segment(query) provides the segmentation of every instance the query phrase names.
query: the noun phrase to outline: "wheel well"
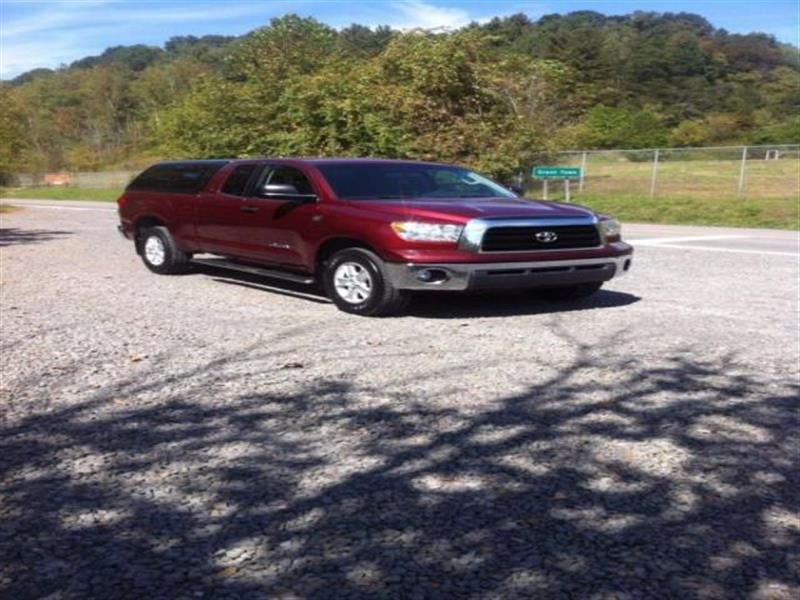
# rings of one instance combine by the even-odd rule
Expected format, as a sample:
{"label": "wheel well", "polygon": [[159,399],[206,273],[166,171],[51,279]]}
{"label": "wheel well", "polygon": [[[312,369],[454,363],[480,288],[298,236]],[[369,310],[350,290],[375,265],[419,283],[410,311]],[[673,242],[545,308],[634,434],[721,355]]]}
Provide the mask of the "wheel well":
{"label": "wheel well", "polygon": [[141,253],[140,250],[141,232],[147,228],[157,226],[163,226],[166,224],[156,217],[146,216],[138,219],[135,223],[135,240],[137,252]]}
{"label": "wheel well", "polygon": [[165,226],[164,222],[156,217],[148,216],[139,218],[136,222],[135,227],[137,234],[143,229],[155,226]]}
{"label": "wheel well", "polygon": [[363,248],[375,252],[375,250],[368,244],[360,240],[353,238],[334,238],[323,243],[317,251],[315,266],[315,272],[319,275],[322,266],[332,255],[341,250],[348,248]]}

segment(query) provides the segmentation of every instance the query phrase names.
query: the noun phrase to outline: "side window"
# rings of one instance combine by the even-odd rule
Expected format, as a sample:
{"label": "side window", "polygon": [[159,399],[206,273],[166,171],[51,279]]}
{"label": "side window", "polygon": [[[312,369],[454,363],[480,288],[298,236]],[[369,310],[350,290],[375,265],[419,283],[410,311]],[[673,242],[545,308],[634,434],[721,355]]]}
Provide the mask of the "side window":
{"label": "side window", "polygon": [[135,190],[174,193],[197,193],[203,188],[214,174],[225,165],[225,161],[206,161],[191,163],[159,163],[147,169],[130,183],[127,190]]}
{"label": "side window", "polygon": [[243,196],[248,182],[252,174],[259,165],[254,164],[247,164],[236,167],[228,177],[221,189],[222,193],[238,196]]}
{"label": "side window", "polygon": [[266,183],[273,184],[294,185],[300,194],[312,194],[313,190],[311,185],[306,176],[299,170],[292,167],[278,166],[273,168],[270,172]]}

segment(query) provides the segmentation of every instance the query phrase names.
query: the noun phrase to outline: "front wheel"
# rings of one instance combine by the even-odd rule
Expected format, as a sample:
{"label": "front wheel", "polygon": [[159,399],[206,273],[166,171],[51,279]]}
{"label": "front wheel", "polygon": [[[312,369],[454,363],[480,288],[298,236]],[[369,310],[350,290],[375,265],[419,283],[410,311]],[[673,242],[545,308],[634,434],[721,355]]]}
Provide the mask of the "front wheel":
{"label": "front wheel", "polygon": [[563,286],[547,288],[543,288],[539,293],[546,299],[552,301],[576,301],[590,296],[598,291],[602,286],[603,282],[590,282],[567,286]]}
{"label": "front wheel", "polygon": [[323,273],[323,281],[327,294],[340,310],[354,314],[369,316],[384,316],[398,312],[406,306],[408,299],[407,293],[395,288],[386,276],[382,260],[371,251],[361,248],[349,248],[338,252],[328,261]]}

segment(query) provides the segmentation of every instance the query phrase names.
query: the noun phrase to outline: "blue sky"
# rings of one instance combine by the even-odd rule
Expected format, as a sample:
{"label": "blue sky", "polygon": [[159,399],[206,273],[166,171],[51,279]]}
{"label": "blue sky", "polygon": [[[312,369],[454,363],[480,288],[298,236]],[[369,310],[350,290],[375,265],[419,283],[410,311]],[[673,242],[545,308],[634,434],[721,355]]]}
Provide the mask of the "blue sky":
{"label": "blue sky", "polygon": [[0,78],[10,78],[35,67],[56,67],[91,54],[99,54],[108,46],[140,43],[160,45],[174,35],[241,34],[267,23],[270,18],[291,12],[314,17],[337,28],[355,22],[372,26],[384,24],[399,28],[453,28],[492,17],[524,12],[534,19],[546,14],[590,9],[607,14],[623,14],[639,10],[699,13],[714,25],[738,33],[761,31],[775,35],[780,40],[800,45],[800,2],[796,0],[694,0],[445,0],[218,0],[0,0]]}

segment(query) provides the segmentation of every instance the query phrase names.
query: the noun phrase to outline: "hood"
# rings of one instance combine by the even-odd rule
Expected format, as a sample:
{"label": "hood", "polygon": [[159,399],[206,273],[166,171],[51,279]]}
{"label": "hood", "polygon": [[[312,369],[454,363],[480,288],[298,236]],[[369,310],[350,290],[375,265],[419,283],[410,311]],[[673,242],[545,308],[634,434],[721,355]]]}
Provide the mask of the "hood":
{"label": "hood", "polygon": [[418,198],[404,201],[386,200],[361,200],[352,202],[358,205],[368,205],[371,212],[382,212],[393,217],[402,216],[402,218],[429,219],[465,222],[474,218],[528,218],[593,216],[595,213],[588,208],[577,205],[546,201],[536,201],[517,198],[491,198],[435,199]]}

